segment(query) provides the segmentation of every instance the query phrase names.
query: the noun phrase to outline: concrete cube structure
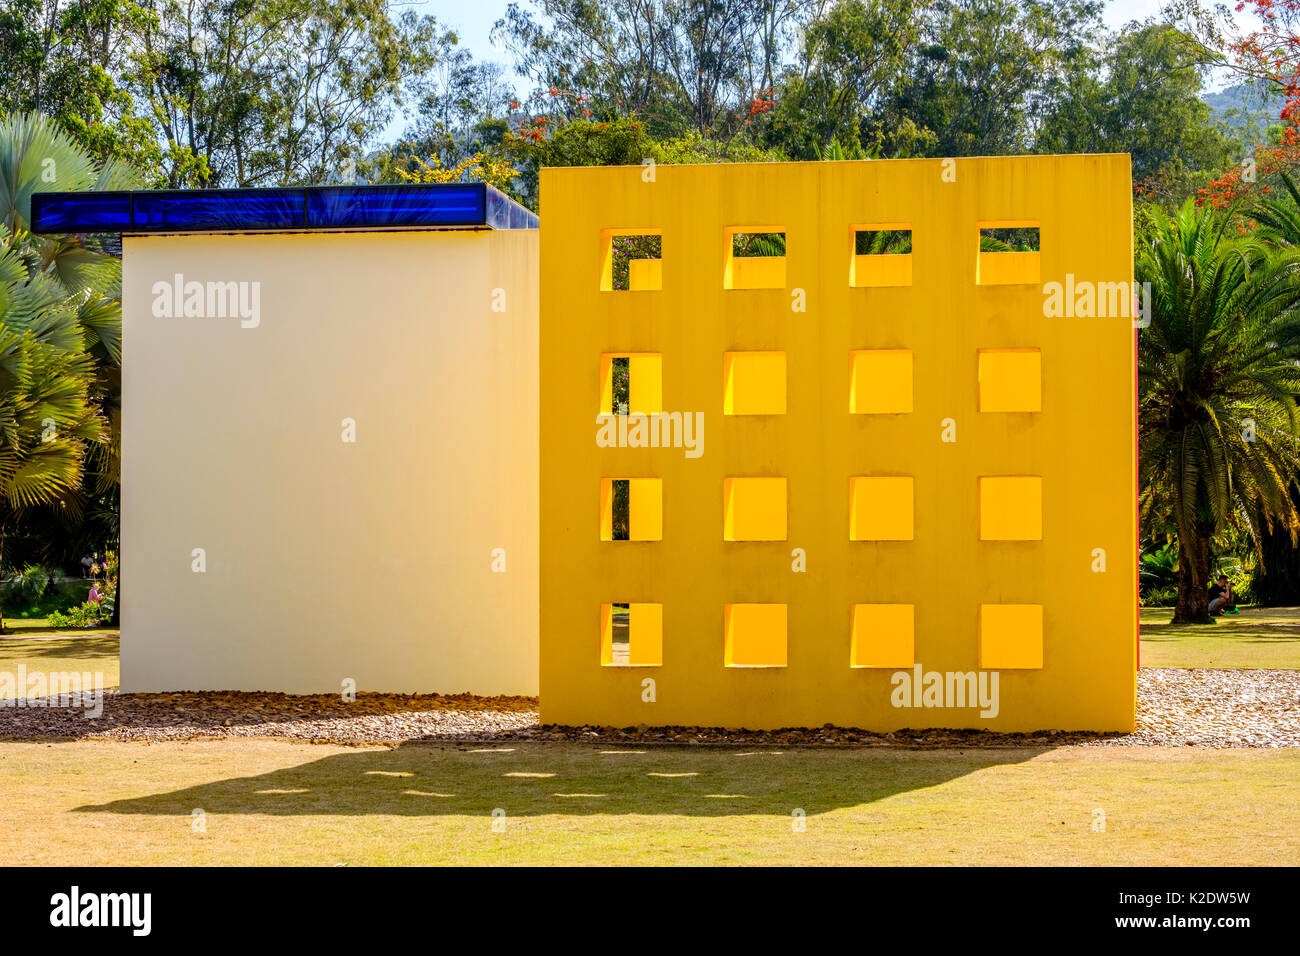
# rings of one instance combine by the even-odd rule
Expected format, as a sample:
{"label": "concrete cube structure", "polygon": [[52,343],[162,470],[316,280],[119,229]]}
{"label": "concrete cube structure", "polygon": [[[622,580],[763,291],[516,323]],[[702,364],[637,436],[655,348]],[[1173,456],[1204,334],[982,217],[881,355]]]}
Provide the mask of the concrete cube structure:
{"label": "concrete cube structure", "polygon": [[124,691],[227,690],[338,693],[343,690],[531,695],[537,693],[537,234],[535,217],[485,186],[433,186],[39,196],[35,220],[47,231],[110,225],[124,232],[121,589],[121,683]]}
{"label": "concrete cube structure", "polygon": [[[1137,555],[1132,214],[1127,155],[543,170],[542,176],[541,449],[541,710],[543,723],[770,728],[832,724],[886,731],[909,727],[1130,730],[1135,716]],[[1005,229],[1030,241],[1006,245]]]}

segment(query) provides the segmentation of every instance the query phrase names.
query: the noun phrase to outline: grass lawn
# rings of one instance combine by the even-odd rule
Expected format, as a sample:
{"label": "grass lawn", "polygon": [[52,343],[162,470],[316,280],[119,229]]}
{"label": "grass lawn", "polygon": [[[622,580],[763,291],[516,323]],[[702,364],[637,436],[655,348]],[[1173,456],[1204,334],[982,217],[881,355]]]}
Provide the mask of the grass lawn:
{"label": "grass lawn", "polygon": [[[942,750],[649,747],[571,744],[414,744],[397,747],[351,747],[252,739],[147,744],[139,742],[0,743],[0,853],[7,863],[170,864],[710,863],[723,864],[1286,864],[1300,857],[1300,750],[1087,747]],[[1148,666],[1300,667],[1300,609],[1251,610],[1208,627],[1171,627],[1168,611],[1143,611],[1143,663]],[[117,633],[63,631],[0,637],[0,669],[102,671],[106,686],[118,685]],[[495,808],[504,809],[504,833],[491,830]],[[806,831],[794,832],[795,810],[803,810]],[[204,833],[192,828],[195,809],[203,810]]]}
{"label": "grass lawn", "polygon": [[[20,625],[32,622],[20,622],[18,635],[0,636],[0,672],[16,674],[20,664],[25,664],[28,672],[57,672],[102,673],[104,688],[119,686],[119,639],[117,630],[55,631],[46,626],[44,632],[34,635]],[[15,696],[6,688],[0,688],[0,698]],[[12,627],[14,622],[6,621]]]}
{"label": "grass lawn", "polygon": [[[1290,864],[1300,857],[1300,750],[1209,750],[1138,748],[997,749],[949,751],[606,747],[580,744],[412,745],[382,750],[251,740],[154,744],[106,742],[0,744],[0,857],[12,864],[437,864],[456,863],[831,864]],[[505,810],[504,833],[491,830],[495,808]],[[795,810],[805,811],[806,832],[794,832]],[[192,827],[195,810],[203,810],[206,833]]]}
{"label": "grass lawn", "polygon": [[1141,664],[1148,667],[1283,668],[1300,670],[1300,608],[1260,608],[1243,610],[1238,615],[1218,617],[1212,625],[1171,625],[1173,609],[1142,609],[1141,614]]}

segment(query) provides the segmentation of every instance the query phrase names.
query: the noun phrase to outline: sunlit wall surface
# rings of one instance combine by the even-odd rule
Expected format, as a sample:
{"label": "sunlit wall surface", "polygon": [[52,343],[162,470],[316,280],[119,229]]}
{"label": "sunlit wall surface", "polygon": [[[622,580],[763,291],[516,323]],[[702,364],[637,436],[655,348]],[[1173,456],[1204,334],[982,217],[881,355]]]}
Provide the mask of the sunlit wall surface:
{"label": "sunlit wall surface", "polygon": [[537,693],[537,230],[128,237],[124,240],[122,591],[121,685],[128,691],[223,689],[324,693],[356,691]]}
{"label": "sunlit wall surface", "polygon": [[541,706],[543,723],[633,725],[922,727],[1128,730],[1135,708],[1136,558],[1131,188],[1127,155],[546,170],[542,173],[541,454]]}

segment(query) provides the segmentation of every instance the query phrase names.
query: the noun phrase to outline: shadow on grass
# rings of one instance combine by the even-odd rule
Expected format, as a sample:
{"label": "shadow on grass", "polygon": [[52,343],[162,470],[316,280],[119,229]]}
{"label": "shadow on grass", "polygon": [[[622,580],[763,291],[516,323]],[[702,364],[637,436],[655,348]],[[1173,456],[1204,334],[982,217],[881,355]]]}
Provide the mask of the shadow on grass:
{"label": "shadow on grass", "polygon": [[1196,625],[1142,624],[1142,641],[1174,641],[1192,638],[1207,638],[1230,641],[1270,643],[1275,642],[1300,642],[1300,624],[1285,622],[1274,623],[1264,622],[1235,622],[1229,625],[1217,626]]}
{"label": "shadow on grass", "polygon": [[1142,620],[1141,627],[1143,641],[1150,638],[1171,639],[1193,637],[1208,637],[1226,639],[1264,638],[1270,640],[1287,640],[1300,641],[1300,607],[1261,607],[1244,609],[1239,614],[1217,616],[1208,624],[1176,624],[1172,622],[1173,609],[1161,609],[1157,612],[1145,608],[1142,613],[1149,618],[1159,612],[1159,620]]}
{"label": "shadow on grass", "polygon": [[0,657],[7,658],[20,656],[24,658],[117,658],[119,651],[119,641],[116,635],[89,634],[84,636],[76,634],[51,634],[38,637],[18,636],[0,639]]}
{"label": "shadow on grass", "polygon": [[500,807],[509,817],[642,814],[716,817],[761,814],[791,815],[797,809],[809,816],[929,788],[984,769],[1025,762],[1053,747],[927,751],[874,749],[813,749],[602,746],[598,745],[468,744],[452,748],[413,742],[389,750],[345,752],[257,776],[228,779],[187,788],[76,808],[78,812],[188,816],[197,807],[209,814],[312,815],[487,816]]}
{"label": "shadow on grass", "polygon": [[24,635],[8,637],[0,641],[0,657],[7,658],[19,657],[26,658],[101,659],[117,658],[119,651],[119,641],[116,633],[110,636],[94,633],[83,636],[75,633],[41,635],[40,639]]}

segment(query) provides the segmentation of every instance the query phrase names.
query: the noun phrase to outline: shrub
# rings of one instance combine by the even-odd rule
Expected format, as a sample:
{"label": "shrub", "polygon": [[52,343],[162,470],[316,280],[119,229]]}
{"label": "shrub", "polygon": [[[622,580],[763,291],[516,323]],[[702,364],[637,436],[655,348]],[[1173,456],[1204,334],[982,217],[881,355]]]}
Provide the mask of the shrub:
{"label": "shrub", "polygon": [[48,614],[48,621],[52,626],[62,628],[91,628],[110,621],[112,612],[112,597],[98,601],[88,601],[71,609],[66,613],[55,611]]}

